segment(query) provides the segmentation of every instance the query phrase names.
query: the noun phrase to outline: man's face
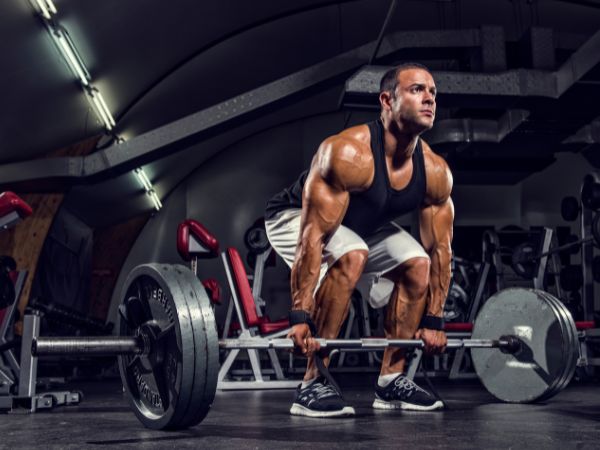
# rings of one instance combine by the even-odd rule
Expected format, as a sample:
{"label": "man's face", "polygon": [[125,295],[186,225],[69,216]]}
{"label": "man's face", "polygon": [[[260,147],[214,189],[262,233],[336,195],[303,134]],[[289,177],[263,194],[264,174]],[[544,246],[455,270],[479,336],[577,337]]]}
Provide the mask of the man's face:
{"label": "man's face", "polygon": [[389,112],[392,123],[394,123],[400,131],[415,133],[419,134],[432,128],[435,116],[436,106],[436,89],[434,81],[430,73],[422,69],[415,68],[402,70],[398,75],[398,83],[396,88],[395,95],[391,97],[389,104]]}

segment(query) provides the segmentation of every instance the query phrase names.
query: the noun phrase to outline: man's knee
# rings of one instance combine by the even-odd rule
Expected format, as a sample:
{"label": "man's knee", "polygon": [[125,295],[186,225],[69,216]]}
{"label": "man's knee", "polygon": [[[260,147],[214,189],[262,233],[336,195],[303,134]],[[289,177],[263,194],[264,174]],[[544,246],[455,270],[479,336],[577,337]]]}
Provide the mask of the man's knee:
{"label": "man's knee", "polygon": [[341,276],[345,278],[353,284],[356,284],[362,274],[365,265],[368,257],[368,250],[353,250],[346,253],[338,259],[334,265],[330,270],[335,272],[337,276]]}
{"label": "man's knee", "polygon": [[422,297],[427,291],[429,286],[430,274],[430,259],[425,257],[417,257],[409,260],[402,264],[402,273],[399,281],[403,284],[408,293],[415,297]]}

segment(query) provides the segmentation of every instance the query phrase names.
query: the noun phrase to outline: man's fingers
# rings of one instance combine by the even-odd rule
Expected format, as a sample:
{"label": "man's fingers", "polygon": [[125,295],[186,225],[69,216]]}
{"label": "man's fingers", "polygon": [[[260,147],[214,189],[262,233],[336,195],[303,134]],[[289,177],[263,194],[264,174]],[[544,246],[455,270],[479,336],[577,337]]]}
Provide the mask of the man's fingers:
{"label": "man's fingers", "polygon": [[311,356],[316,352],[320,350],[320,345],[318,341],[312,337],[308,337],[305,341],[306,342],[307,352],[307,356]]}
{"label": "man's fingers", "polygon": [[300,334],[296,333],[293,330],[288,333],[287,338],[292,339],[294,344],[294,348],[290,350],[293,353],[301,356],[305,356],[309,352],[309,348],[307,344],[308,338]]}
{"label": "man's fingers", "polygon": [[419,329],[415,334],[415,338],[423,340],[424,344],[423,349],[425,353],[430,354],[438,354],[444,352],[447,344],[447,338],[445,333],[436,331],[423,329]]}

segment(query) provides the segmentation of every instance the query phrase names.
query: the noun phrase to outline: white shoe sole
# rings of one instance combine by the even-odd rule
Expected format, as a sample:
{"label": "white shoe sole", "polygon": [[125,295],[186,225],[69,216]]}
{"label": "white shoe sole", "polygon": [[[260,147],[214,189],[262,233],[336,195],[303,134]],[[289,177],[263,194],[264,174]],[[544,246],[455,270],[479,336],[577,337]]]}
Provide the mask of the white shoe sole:
{"label": "white shoe sole", "polygon": [[427,406],[418,405],[405,402],[401,401],[393,401],[389,402],[376,398],[371,406],[375,409],[388,410],[397,410],[395,409],[418,411],[429,411],[441,409],[445,406],[442,401],[438,400],[431,405]]}
{"label": "white shoe sole", "polygon": [[330,411],[318,411],[312,410],[303,406],[299,404],[294,403],[289,411],[291,415],[320,418],[352,416],[355,415],[355,411],[353,407],[347,406],[340,410]]}

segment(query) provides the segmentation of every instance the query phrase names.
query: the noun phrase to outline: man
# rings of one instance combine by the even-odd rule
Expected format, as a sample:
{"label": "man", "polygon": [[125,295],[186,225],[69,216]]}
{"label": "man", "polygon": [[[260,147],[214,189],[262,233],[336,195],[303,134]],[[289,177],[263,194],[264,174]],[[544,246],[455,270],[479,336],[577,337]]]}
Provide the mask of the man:
{"label": "man", "polygon": [[[415,63],[407,63],[388,71],[381,80],[380,95],[381,115],[379,121],[350,128],[324,140],[313,159],[309,171],[303,173],[297,182],[271,199],[266,209],[266,231],[272,246],[291,268],[292,310],[290,314],[291,330],[289,334],[299,352],[309,357],[307,369],[290,412],[295,415],[322,417],[353,415],[354,409],[346,404],[337,388],[320,375],[313,355],[319,349],[311,331],[313,319],[320,338],[336,339],[349,310],[351,294],[359,281],[366,288],[371,305],[379,307],[386,303],[385,331],[388,338],[409,339],[414,337],[424,340],[426,352],[442,352],[447,342],[442,321],[443,305],[451,278],[451,245],[454,211],[451,199],[452,177],[446,162],[434,153],[418,136],[433,126],[436,107],[436,89],[432,75],[426,67]],[[406,349],[388,348],[384,353],[380,375],[376,386],[374,408],[424,410],[440,409],[444,404],[404,376]],[[390,221],[397,217],[415,209],[419,211],[421,245],[407,232]]]}

